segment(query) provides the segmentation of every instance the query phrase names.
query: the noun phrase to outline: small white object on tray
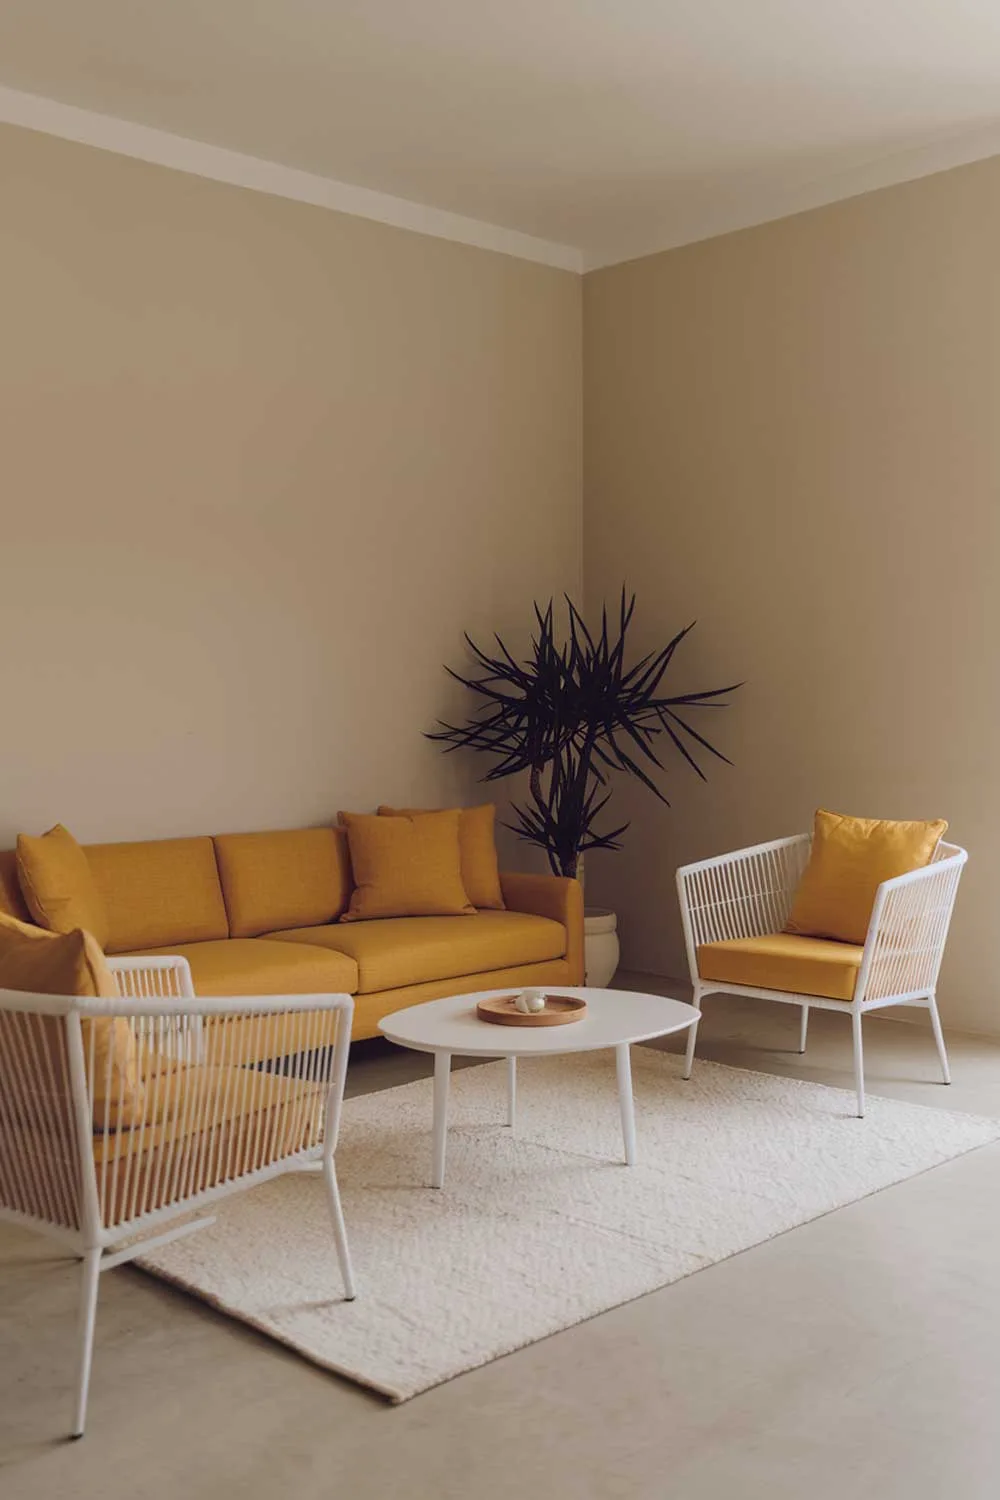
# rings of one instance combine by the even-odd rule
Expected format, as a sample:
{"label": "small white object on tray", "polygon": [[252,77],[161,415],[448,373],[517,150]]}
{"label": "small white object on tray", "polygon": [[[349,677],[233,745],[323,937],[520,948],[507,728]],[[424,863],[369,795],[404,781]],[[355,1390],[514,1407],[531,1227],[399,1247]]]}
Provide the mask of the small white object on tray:
{"label": "small white object on tray", "polygon": [[546,998],[543,992],[536,988],[526,988],[518,993],[515,999],[515,1004],[518,1011],[523,1014],[535,1014],[545,1010]]}

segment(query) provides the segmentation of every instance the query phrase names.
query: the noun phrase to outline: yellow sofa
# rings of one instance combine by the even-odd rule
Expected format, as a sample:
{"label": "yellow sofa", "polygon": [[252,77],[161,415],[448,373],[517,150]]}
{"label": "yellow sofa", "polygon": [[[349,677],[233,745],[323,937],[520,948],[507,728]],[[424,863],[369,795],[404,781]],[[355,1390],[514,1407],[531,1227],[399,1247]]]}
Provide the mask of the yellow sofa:
{"label": "yellow sofa", "polygon": [[[506,909],[453,917],[406,917],[340,924],[337,919],[349,903],[353,884],[346,835],[341,828],[327,827],[86,846],[87,859],[108,912],[108,954],[182,954],[190,964],[196,993],[209,996],[346,992],[355,996],[354,1039],[373,1037],[383,1016],[408,1005],[465,991],[525,985],[577,985],[583,983],[583,914],[581,890],[577,881],[544,875],[502,874],[501,882]],[[0,853],[0,909],[29,922],[12,851]],[[232,1061],[261,1061],[274,1054],[246,1033],[231,1032]]]}

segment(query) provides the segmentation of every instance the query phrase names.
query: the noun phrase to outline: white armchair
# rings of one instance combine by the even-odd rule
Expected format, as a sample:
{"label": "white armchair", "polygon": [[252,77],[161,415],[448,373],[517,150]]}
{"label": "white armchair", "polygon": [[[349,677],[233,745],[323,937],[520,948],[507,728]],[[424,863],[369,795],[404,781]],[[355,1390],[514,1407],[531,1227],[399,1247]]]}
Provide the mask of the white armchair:
{"label": "white armchair", "polygon": [[[0,1217],[48,1234],[82,1260],[79,1365],[71,1434],[79,1437],[84,1429],[100,1273],[212,1222],[212,1218],[176,1219],[289,1169],[322,1170],[345,1297],[354,1298],[353,1277],[334,1163],[350,1039],[353,1001],[347,994],[214,999],[195,997],[184,958],[109,959],[123,1000],[67,998],[0,990]],[[136,1040],[142,1085],[123,1116],[121,1092],[116,1105],[108,1076],[95,1079],[95,1041],[98,1018],[124,1018]],[[255,1027],[262,1054],[282,1060],[274,1072],[227,1061],[228,1027]]]}
{"label": "white armchair", "polygon": [[[677,874],[680,909],[695,1004],[700,1011],[706,994],[722,992],[790,1003],[801,1007],[800,1051],[805,1051],[809,1011],[812,1007],[843,1012],[852,1017],[855,1085],[859,1118],[864,1115],[862,1017],[867,1012],[899,1004],[928,1009],[945,1084],[951,1082],[935,991],[958,884],[968,854],[956,845],[940,842],[930,865],[884,882],[878,888],[863,949],[854,950],[845,944],[819,946],[843,950],[843,963],[850,964],[851,983],[845,998],[708,978],[706,945],[744,941],[781,933],[810,853],[812,835],[804,834],[749,848],[682,867]],[[684,1077],[691,1076],[698,1024],[690,1028]]]}

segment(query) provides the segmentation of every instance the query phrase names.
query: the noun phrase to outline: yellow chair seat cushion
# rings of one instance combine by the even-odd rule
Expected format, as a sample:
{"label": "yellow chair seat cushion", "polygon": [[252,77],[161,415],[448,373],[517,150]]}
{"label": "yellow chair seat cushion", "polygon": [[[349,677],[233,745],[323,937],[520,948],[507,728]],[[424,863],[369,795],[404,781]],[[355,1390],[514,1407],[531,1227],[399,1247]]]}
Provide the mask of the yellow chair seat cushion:
{"label": "yellow chair seat cushion", "polygon": [[928,822],[863,819],[817,810],[810,859],[797,890],[785,929],[788,933],[833,939],[854,944],[864,944],[878,887],[883,882],[928,865],[948,825],[944,820]]}
{"label": "yellow chair seat cushion", "polygon": [[[476,806],[459,808],[459,846],[462,881],[470,903],[478,909],[504,909],[505,905],[501,888],[495,837],[495,804],[484,804]],[[395,808],[383,805],[378,808],[378,816],[418,816],[429,810],[410,808]]]}
{"label": "yellow chair seat cushion", "polygon": [[347,832],[354,886],[349,908],[339,920],[346,922],[395,917],[472,915],[474,911],[462,882],[458,809],[453,809],[407,817],[340,813],[340,819]]}
{"label": "yellow chair seat cushion", "polygon": [[564,925],[548,918],[507,911],[484,911],[468,917],[414,917],[385,919],[381,921],[293,930],[269,935],[268,943],[317,945],[346,954],[357,964],[359,994],[540,962],[565,956],[568,936]]}
{"label": "yellow chair seat cushion", "polygon": [[99,890],[85,851],[66,828],[58,824],[40,837],[18,835],[16,856],[19,881],[27,905],[35,921],[46,929],[63,935],[80,928],[91,933],[102,948],[107,947],[109,926],[106,904]]}
{"label": "yellow chair seat cushion", "polygon": [[321,1138],[326,1087],[322,1083],[292,1080],[250,1067],[179,1065],[147,1078],[147,1103],[153,1123],[107,1136],[95,1135],[93,1145],[101,1219],[106,1226],[153,1210],[181,1196],[188,1197],[229,1178],[244,1175],[318,1143]]}
{"label": "yellow chair seat cushion", "polygon": [[757,937],[703,944],[697,950],[698,972],[701,978],[744,986],[848,1001],[852,1000],[863,951],[862,946],[786,933],[776,933]]}

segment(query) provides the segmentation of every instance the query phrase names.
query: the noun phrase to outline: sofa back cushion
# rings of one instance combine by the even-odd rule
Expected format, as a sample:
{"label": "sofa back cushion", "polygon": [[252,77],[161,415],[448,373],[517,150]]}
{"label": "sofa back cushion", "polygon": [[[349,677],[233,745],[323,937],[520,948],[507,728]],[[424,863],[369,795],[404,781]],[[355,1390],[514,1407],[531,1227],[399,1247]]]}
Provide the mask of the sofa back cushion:
{"label": "sofa back cushion", "polygon": [[105,904],[108,923],[107,952],[122,953],[177,943],[224,939],[229,935],[227,916],[211,837],[195,837],[152,841],[90,845],[86,847],[87,860]]}
{"label": "sofa back cushion", "polygon": [[252,937],[271,932],[332,922],[347,908],[352,888],[350,860],[344,828],[325,827],[216,836],[215,845],[231,935],[235,938]]}

